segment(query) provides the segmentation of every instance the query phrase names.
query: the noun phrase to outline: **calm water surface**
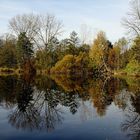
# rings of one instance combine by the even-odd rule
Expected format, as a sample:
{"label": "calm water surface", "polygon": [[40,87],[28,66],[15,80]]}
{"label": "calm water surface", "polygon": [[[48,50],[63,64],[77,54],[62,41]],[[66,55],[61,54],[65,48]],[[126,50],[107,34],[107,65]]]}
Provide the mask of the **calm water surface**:
{"label": "calm water surface", "polygon": [[123,79],[114,78],[98,79],[89,78],[85,79],[73,77],[59,76],[51,76],[51,78],[43,76],[37,76],[33,78],[27,77],[19,78],[12,76],[6,77],[0,77],[0,140],[33,140],[80,140],[140,140],[140,80],[127,78]]}

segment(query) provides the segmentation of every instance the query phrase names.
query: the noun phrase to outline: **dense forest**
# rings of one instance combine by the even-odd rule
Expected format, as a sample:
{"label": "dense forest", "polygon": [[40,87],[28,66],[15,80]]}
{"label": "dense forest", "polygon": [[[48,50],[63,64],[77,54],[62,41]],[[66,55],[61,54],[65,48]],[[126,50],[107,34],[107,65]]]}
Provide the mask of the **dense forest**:
{"label": "dense forest", "polygon": [[[63,32],[63,23],[57,19],[54,15],[49,14],[45,15],[28,14],[18,15],[12,18],[9,22],[9,27],[12,32],[2,35],[0,39],[0,73],[14,73],[23,73],[27,74],[32,73],[32,74],[39,73],[64,74],[88,75],[92,75],[94,74],[99,75],[122,74],[138,76],[140,75],[140,13],[140,9],[139,0],[133,0],[131,3],[131,8],[128,14],[122,21],[123,26],[127,28],[128,34],[128,38],[123,37],[118,40],[114,43],[110,42],[106,35],[105,31],[99,31],[97,35],[92,44],[88,44],[84,39],[80,40],[78,35],[75,31],[71,32],[68,38],[60,39]],[[89,37],[85,34],[84,36]]]}

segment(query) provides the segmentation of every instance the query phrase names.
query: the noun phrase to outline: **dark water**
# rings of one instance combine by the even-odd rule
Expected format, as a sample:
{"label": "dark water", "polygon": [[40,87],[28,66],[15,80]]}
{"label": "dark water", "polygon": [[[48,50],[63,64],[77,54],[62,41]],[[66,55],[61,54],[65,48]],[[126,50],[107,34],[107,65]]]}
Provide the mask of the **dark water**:
{"label": "dark water", "polygon": [[61,76],[53,76],[50,78],[43,76],[37,76],[33,78],[26,77],[20,78],[10,76],[6,77],[0,77],[0,140],[47,140],[115,140],[140,140],[140,80],[127,78],[125,79],[112,78],[100,79],[87,78],[87,79],[78,78]]}

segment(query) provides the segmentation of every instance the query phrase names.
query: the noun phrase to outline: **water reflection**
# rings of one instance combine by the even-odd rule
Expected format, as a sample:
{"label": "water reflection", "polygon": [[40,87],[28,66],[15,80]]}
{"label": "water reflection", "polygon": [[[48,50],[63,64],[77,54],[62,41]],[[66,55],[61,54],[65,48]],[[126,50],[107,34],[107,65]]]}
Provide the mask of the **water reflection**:
{"label": "water reflection", "polygon": [[96,111],[97,117],[102,117],[106,115],[108,107],[114,103],[118,108],[124,112],[125,118],[120,127],[120,128],[129,138],[134,139],[140,139],[140,86],[140,80],[132,79],[107,78],[105,79],[95,79],[91,78],[85,79],[80,77],[58,76],[44,77],[46,76],[36,76],[34,79],[30,77],[25,77],[19,78],[11,76],[6,77],[0,77],[0,106],[10,112],[8,116],[9,124],[18,129],[23,130],[27,130],[31,131],[36,130],[41,131],[43,130],[48,131],[52,131],[58,126],[62,124],[65,119],[65,107],[73,115],[77,114],[80,107],[81,115],[84,121],[90,115],[92,111],[86,103],[89,102],[93,107]]}
{"label": "water reflection", "polygon": [[127,107],[125,111],[125,119],[123,123],[122,124],[122,131],[124,131],[131,140],[139,140],[140,138],[140,89],[136,89],[134,93],[136,94],[136,96],[132,96],[131,100],[129,101],[131,102]]}

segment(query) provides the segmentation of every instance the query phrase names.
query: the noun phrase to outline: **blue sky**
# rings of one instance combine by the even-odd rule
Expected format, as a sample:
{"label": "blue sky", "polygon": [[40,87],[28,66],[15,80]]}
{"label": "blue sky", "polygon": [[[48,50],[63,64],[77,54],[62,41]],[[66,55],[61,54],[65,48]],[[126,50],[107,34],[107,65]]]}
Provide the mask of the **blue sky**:
{"label": "blue sky", "polygon": [[129,8],[129,0],[0,0],[0,34],[7,32],[8,32],[8,21],[14,16],[18,14],[29,13],[37,13],[41,14],[50,13],[55,15],[58,19],[63,21],[64,27],[64,32],[63,36],[68,36],[69,33],[74,30],[79,33],[80,33],[81,25],[86,24],[90,30],[90,34],[88,38],[93,39],[98,31],[101,30],[105,31],[109,40],[113,42],[120,38],[121,37],[125,36],[125,31],[121,24],[121,20],[125,15]]}

